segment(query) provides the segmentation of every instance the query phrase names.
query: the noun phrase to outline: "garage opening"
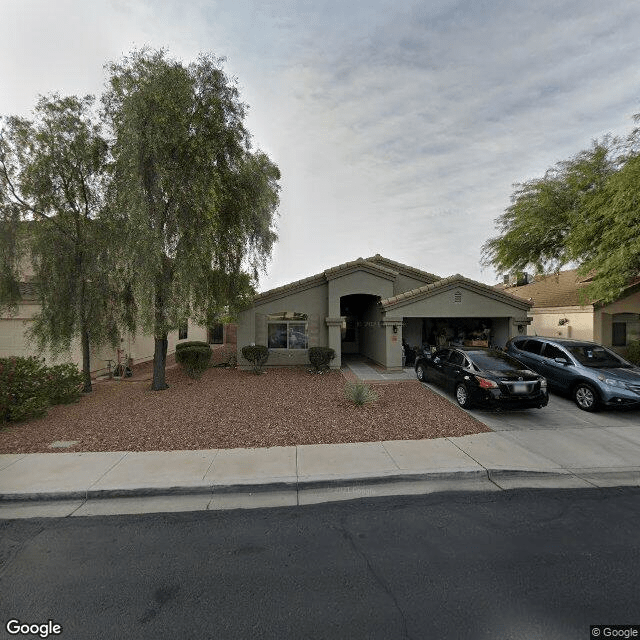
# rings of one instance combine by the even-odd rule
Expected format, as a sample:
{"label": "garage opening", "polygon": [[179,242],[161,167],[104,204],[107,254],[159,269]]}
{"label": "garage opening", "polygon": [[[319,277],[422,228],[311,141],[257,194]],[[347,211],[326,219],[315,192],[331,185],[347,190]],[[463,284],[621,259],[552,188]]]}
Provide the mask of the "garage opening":
{"label": "garage opening", "polygon": [[410,318],[405,317],[403,323],[403,342],[406,350],[420,352],[427,347],[432,349],[450,346],[470,346],[503,348],[509,336],[509,318],[476,317]]}

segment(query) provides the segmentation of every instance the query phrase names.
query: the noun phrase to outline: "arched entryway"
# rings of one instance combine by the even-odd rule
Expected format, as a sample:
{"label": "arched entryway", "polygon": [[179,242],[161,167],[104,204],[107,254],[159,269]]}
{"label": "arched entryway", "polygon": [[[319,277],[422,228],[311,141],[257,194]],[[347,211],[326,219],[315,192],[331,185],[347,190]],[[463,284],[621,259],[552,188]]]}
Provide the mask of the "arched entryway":
{"label": "arched entryway", "polygon": [[342,356],[354,356],[359,355],[372,358],[377,344],[383,337],[383,331],[380,324],[381,312],[379,303],[380,297],[368,294],[351,294],[340,297],[340,314],[343,319],[341,334],[341,350]]}

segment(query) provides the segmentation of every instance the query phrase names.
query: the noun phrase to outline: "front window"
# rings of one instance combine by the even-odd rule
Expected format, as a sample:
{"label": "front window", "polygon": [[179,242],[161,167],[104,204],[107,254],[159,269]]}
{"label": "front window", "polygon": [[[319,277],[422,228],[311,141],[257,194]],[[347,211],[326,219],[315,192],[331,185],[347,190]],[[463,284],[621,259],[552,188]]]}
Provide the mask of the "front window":
{"label": "front window", "polygon": [[274,349],[308,349],[308,328],[307,315],[294,312],[281,312],[274,314],[270,314],[267,318],[268,347]]}
{"label": "front window", "polygon": [[178,339],[180,340],[187,339],[188,335],[188,326],[189,325],[185,324],[179,327],[179,332]]}

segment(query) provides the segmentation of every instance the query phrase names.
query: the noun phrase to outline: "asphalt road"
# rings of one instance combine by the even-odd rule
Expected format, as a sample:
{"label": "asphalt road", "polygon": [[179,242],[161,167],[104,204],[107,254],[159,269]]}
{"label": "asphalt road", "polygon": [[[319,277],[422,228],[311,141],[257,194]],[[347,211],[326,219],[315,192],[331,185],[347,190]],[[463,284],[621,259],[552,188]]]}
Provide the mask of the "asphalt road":
{"label": "asphalt road", "polygon": [[588,639],[591,624],[640,624],[640,489],[625,489],[399,497],[283,509],[0,521],[0,637],[25,637],[7,634],[6,621],[61,624],[61,638],[85,639],[148,638],[308,638],[523,639]]}

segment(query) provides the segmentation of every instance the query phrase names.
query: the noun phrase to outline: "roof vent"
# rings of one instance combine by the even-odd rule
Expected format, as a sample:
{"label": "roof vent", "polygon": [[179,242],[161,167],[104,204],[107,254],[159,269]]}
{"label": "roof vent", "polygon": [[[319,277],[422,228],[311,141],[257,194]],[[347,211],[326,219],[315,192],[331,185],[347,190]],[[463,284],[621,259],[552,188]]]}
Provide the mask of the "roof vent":
{"label": "roof vent", "polygon": [[458,291],[457,290],[454,294],[454,303],[461,303],[462,301],[462,292]]}

